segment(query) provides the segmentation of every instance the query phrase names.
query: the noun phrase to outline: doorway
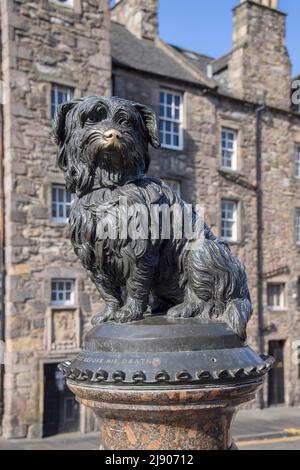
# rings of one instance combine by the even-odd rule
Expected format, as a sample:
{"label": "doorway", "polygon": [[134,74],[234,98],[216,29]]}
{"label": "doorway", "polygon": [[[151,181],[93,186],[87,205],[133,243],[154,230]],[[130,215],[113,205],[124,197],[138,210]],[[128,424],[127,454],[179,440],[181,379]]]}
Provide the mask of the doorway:
{"label": "doorway", "polygon": [[275,341],[269,341],[269,355],[273,356],[275,360],[275,363],[269,374],[268,391],[268,405],[270,406],[283,404],[285,403],[284,368],[284,350],[285,340],[277,340]]}
{"label": "doorway", "polygon": [[68,388],[67,388],[65,380],[62,374],[57,368],[58,364],[44,364],[44,409],[43,432],[44,437],[67,432],[74,432],[79,430],[79,405],[76,401],[74,396]]}

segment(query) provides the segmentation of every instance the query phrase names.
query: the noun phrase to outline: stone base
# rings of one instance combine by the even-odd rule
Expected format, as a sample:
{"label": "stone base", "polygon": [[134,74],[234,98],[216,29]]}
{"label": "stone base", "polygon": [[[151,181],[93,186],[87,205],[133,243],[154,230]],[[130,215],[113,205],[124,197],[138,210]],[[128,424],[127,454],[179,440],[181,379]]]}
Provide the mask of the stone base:
{"label": "stone base", "polygon": [[127,390],[80,386],[74,383],[68,382],[69,387],[76,396],[78,401],[84,405],[92,408],[96,415],[100,418],[101,428],[101,450],[230,450],[236,448],[232,441],[231,430],[232,421],[237,407],[243,403],[253,399],[256,391],[260,388],[262,380],[247,384],[231,386],[174,390],[170,389],[158,390]]}

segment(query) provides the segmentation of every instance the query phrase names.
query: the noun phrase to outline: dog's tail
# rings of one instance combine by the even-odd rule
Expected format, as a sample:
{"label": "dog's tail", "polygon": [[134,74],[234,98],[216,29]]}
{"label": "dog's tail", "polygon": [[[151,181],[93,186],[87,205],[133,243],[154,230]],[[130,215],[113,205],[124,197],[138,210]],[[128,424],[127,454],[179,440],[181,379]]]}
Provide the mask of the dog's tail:
{"label": "dog's tail", "polygon": [[205,239],[200,249],[190,253],[189,274],[191,287],[200,300],[211,305],[209,316],[218,320],[227,323],[244,341],[246,338],[246,326],[252,314],[252,307],[245,269],[242,265],[232,254],[229,247],[214,237],[209,239]]}

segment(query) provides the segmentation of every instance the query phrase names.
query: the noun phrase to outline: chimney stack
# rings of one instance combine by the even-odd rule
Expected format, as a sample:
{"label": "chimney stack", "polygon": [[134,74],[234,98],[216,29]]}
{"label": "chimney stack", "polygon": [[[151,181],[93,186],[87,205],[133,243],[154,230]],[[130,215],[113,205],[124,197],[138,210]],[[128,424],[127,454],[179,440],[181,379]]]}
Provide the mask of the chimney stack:
{"label": "chimney stack", "polygon": [[158,33],[158,0],[118,0],[115,6],[111,10],[111,18],[112,20],[124,25],[129,31],[140,39],[154,40]]}
{"label": "chimney stack", "polygon": [[[253,2],[270,8],[277,9],[278,7],[278,0],[250,0],[253,1]],[[241,0],[241,3],[244,3],[248,1],[249,0]]]}
{"label": "chimney stack", "polygon": [[278,10],[278,0],[241,0],[241,4],[234,9],[234,20],[233,49],[229,60],[228,73],[228,81],[230,90],[242,99],[260,103],[266,98],[266,104],[285,109],[290,107],[291,73],[291,65],[286,46],[286,14]]}

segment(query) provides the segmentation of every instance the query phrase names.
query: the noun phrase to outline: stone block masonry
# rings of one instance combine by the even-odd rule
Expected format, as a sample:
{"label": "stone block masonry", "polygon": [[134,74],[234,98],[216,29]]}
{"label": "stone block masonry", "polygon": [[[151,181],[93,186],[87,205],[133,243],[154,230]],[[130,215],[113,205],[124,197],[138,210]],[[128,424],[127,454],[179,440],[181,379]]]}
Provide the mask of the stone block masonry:
{"label": "stone block masonry", "polygon": [[[42,435],[43,405],[43,362],[52,355],[47,349],[45,315],[51,299],[47,283],[51,282],[50,266],[59,278],[61,268],[65,268],[64,277],[76,279],[78,290],[85,290],[85,276],[72,254],[72,249],[64,234],[64,227],[51,221],[51,183],[63,183],[56,167],[56,147],[51,142],[51,90],[54,84],[70,89],[75,97],[92,94],[109,95],[111,83],[110,22],[108,2],[95,0],[75,0],[73,7],[65,7],[49,0],[28,1],[2,0],[1,8],[2,75],[4,84],[5,102],[3,106],[4,124],[4,173],[5,213],[6,323],[5,338],[9,354],[18,357],[7,366],[4,386],[5,402],[5,413],[3,421],[3,433],[5,437],[36,437]],[[82,317],[91,312],[85,312],[86,304],[82,303]],[[15,380],[15,391],[11,394],[10,383]],[[61,356],[65,357],[66,352],[61,352]]]}

